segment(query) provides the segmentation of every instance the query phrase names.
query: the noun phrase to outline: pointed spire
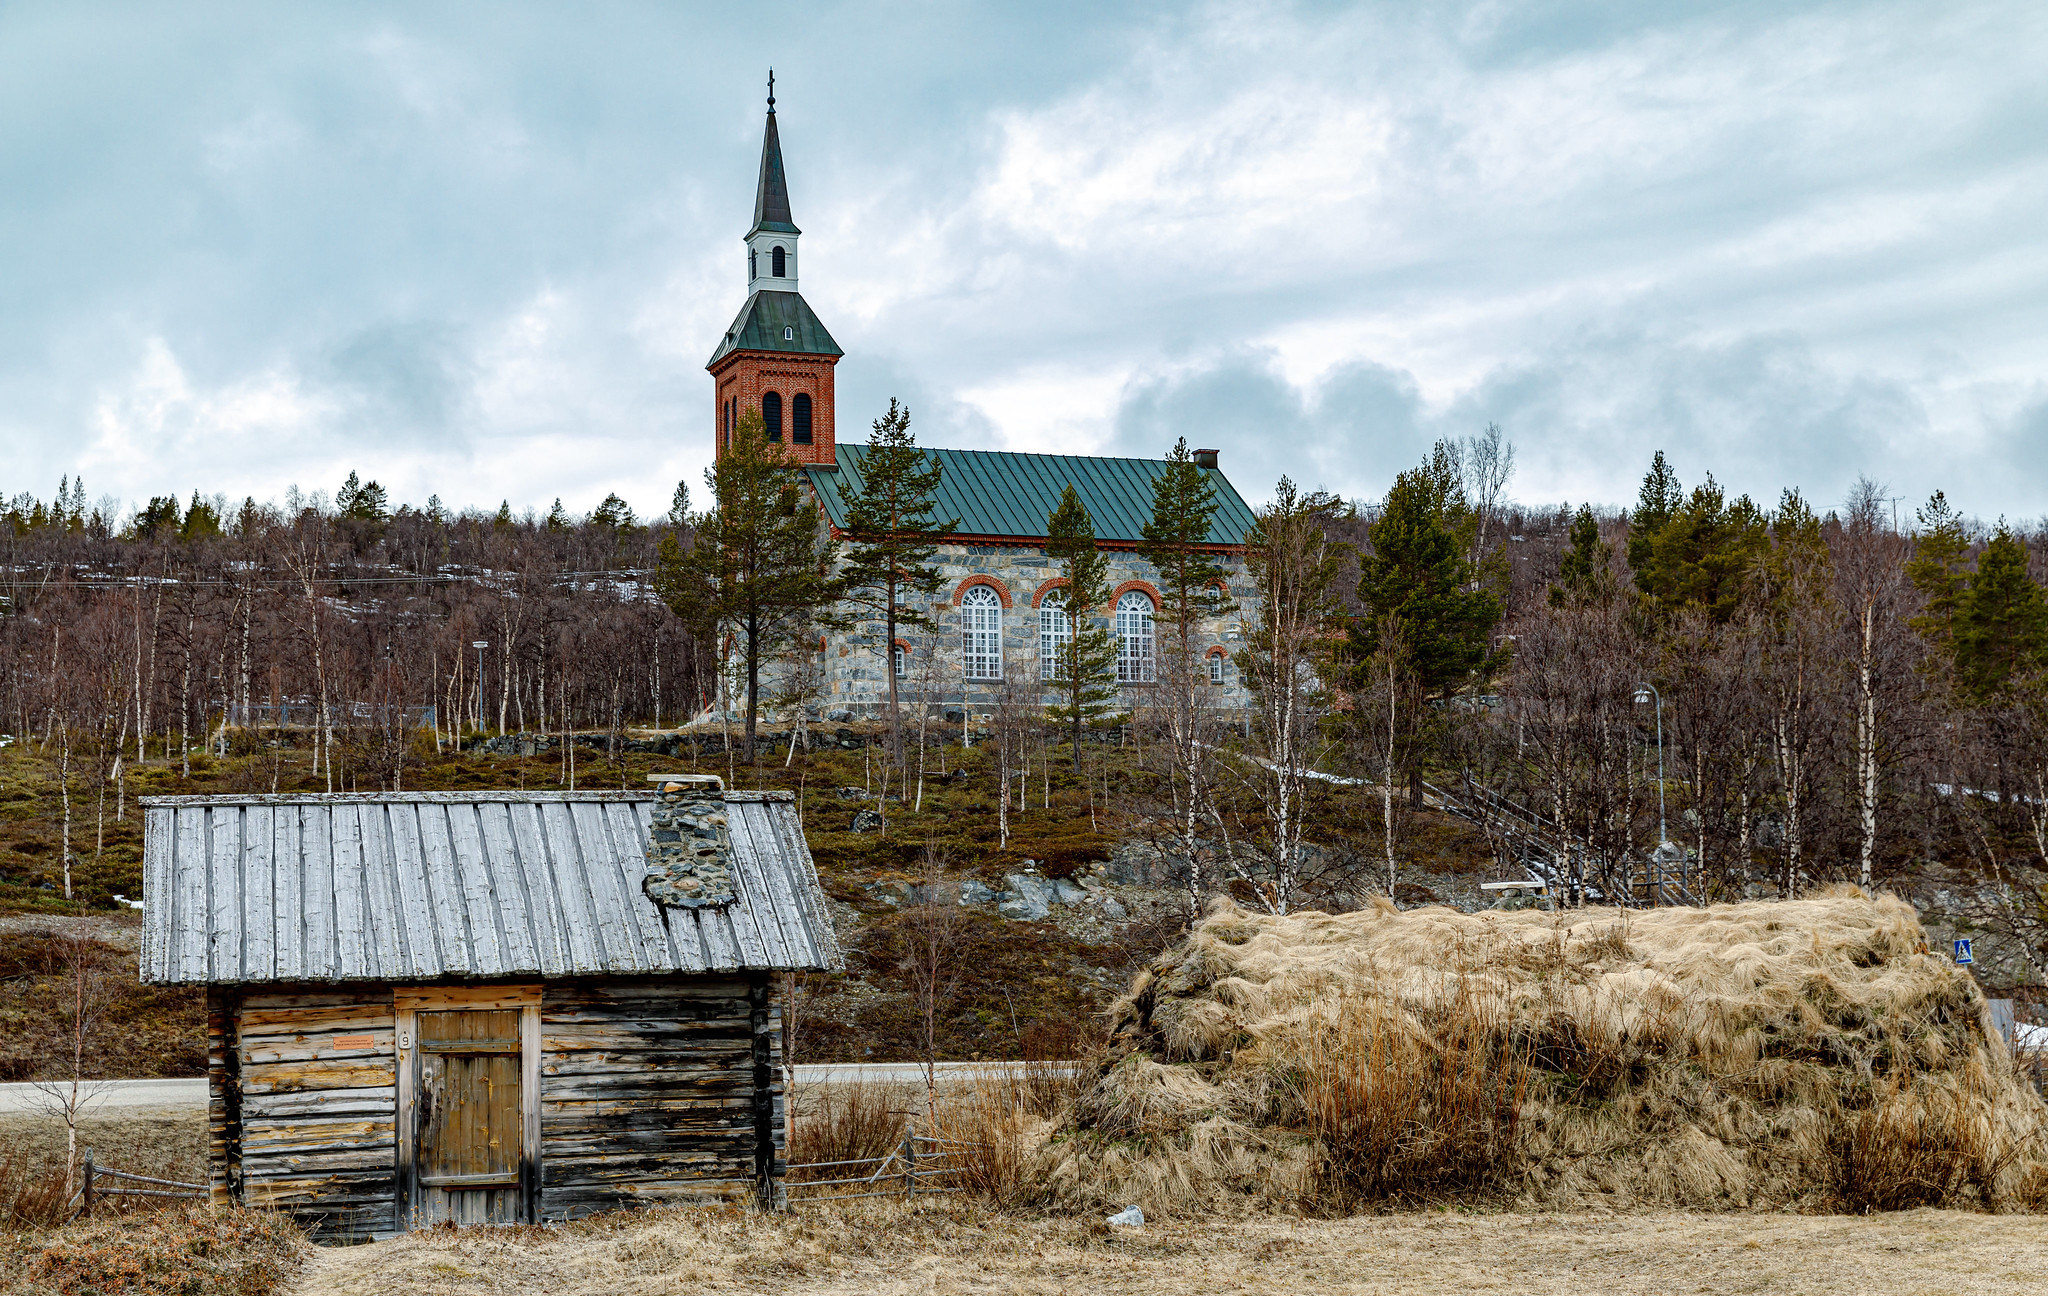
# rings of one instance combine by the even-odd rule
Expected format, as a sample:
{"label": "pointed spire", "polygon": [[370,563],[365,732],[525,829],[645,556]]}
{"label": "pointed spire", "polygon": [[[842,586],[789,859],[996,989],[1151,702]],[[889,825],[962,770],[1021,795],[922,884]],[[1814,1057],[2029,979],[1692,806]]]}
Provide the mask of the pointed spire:
{"label": "pointed spire", "polygon": [[752,232],[767,230],[797,232],[793,223],[774,107],[773,76],[772,69],[769,78],[768,108]]}

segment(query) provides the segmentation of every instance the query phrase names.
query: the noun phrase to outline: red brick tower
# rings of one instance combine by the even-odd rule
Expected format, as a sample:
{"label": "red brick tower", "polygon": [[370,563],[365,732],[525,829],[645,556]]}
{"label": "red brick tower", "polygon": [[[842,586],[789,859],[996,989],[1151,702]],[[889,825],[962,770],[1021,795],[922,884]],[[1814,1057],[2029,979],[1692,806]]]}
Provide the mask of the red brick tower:
{"label": "red brick tower", "polygon": [[762,415],[770,442],[788,445],[801,462],[831,465],[835,460],[834,368],[843,353],[798,291],[797,244],[800,232],[793,223],[777,127],[771,73],[764,143],[753,224],[745,239],[748,250],[748,299],[706,366],[714,380],[716,451],[722,453],[741,414],[756,410]]}

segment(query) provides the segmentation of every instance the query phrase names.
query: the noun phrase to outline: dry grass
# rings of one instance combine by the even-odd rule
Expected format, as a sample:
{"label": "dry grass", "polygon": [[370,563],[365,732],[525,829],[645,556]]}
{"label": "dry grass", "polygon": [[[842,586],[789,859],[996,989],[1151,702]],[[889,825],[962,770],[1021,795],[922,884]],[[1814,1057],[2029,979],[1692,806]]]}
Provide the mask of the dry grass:
{"label": "dry grass", "polygon": [[294,1280],[312,1249],[302,1232],[279,1213],[241,1210],[221,1211],[205,1205],[190,1204],[133,1216],[80,1222],[44,1235],[14,1234],[0,1253],[0,1290],[27,1296],[272,1296]]}
{"label": "dry grass", "polygon": [[[63,1183],[66,1134],[60,1119],[39,1115],[0,1116],[0,1231],[46,1228],[61,1222],[66,1200]],[[187,1182],[203,1181],[205,1174],[205,1113],[198,1111],[174,1114],[116,1114],[86,1117],[80,1121],[79,1147],[92,1147],[101,1166]],[[115,1214],[145,1211],[161,1204],[158,1199],[104,1199],[101,1208]]]}
{"label": "dry grass", "polygon": [[1863,1210],[1938,1205],[2031,1210],[2048,1195],[2048,1112],[1997,1042],[1975,982],[1928,949],[1913,910],[1893,897],[1870,898],[1850,888],[1799,902],[1637,912],[1459,914],[1443,908],[1263,917],[1225,906],[1153,965],[1119,1006],[1113,1057],[1031,1173],[1046,1204],[1093,1209],[1136,1200],[1152,1212],[1283,1207],[1319,1211],[1422,1199],[1556,1207]]}
{"label": "dry grass", "polygon": [[1149,1296],[1393,1293],[1468,1296],[1472,1293],[1657,1293],[1968,1292],[1999,1296],[2036,1292],[2048,1267],[2048,1222],[1929,1210],[1870,1217],[1651,1213],[1611,1215],[1409,1213],[1328,1220],[1264,1216],[1235,1221],[1169,1221],[1134,1230],[1106,1227],[1099,1218],[1026,1218],[954,1200],[908,1208],[892,1203],[767,1216],[736,1210],[660,1210],[612,1216],[555,1229],[480,1229],[412,1235],[387,1243],[325,1251],[314,1260],[297,1296],[481,1296],[515,1292],[549,1296],[665,1296],[677,1292],[954,1296],[958,1294]]}
{"label": "dry grass", "polygon": [[[793,1167],[806,1163],[838,1162],[886,1156],[900,1144],[905,1131],[905,1090],[900,1086],[859,1082],[809,1087],[790,1107],[794,1111],[787,1157]],[[789,1183],[846,1178],[861,1167],[826,1167],[815,1170],[791,1169]]]}

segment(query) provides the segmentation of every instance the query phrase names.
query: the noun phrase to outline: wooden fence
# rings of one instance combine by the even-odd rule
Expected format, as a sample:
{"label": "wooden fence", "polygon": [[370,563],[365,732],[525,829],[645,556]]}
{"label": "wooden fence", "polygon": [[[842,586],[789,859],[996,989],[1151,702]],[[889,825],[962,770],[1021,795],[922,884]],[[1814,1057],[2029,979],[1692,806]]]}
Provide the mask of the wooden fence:
{"label": "wooden fence", "polygon": [[[901,1143],[886,1156],[837,1161],[790,1164],[787,1169],[792,1177],[796,1171],[837,1170],[849,1172],[841,1177],[822,1179],[784,1178],[790,1205],[886,1196],[913,1197],[920,1193],[957,1193],[965,1190],[954,1178],[968,1169],[958,1161],[968,1150],[988,1146],[977,1143],[918,1135],[914,1124],[908,1125]],[[810,1190],[835,1188],[841,1191],[814,1193]],[[873,1170],[862,1174],[859,1168],[873,1166]]]}
{"label": "wooden fence", "polygon": [[[90,1217],[97,1199],[108,1197],[204,1198],[209,1196],[207,1186],[146,1176],[95,1165],[93,1150],[87,1146],[82,1157],[81,1186],[68,1205],[76,1206],[71,1218]],[[99,1187],[101,1179],[116,1181],[117,1186]],[[145,1188],[118,1186],[131,1183],[153,1185]]]}

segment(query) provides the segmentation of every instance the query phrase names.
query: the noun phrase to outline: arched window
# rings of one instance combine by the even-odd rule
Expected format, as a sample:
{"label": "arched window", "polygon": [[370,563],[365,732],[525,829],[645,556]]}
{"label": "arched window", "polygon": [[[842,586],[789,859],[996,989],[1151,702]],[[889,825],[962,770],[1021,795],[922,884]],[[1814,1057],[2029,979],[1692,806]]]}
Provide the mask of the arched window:
{"label": "arched window", "polygon": [[907,654],[905,646],[901,643],[892,644],[892,669],[894,676],[900,679],[907,677]]}
{"label": "arched window", "polygon": [[766,433],[766,440],[770,443],[778,443],[782,440],[783,420],[782,398],[775,391],[764,394],[762,401],[762,410]]}
{"label": "arched window", "polygon": [[975,585],[966,591],[960,601],[963,664],[965,677],[972,680],[998,680],[1002,679],[1001,603],[997,593],[985,585]]}
{"label": "arched window", "polygon": [[785,249],[779,245],[775,245],[771,253],[771,272],[773,277],[785,277],[786,269],[786,258]]}
{"label": "arched window", "polygon": [[792,325],[785,325],[783,332],[783,340],[788,341],[794,341],[794,329]]}
{"label": "arched window", "polygon": [[807,393],[797,393],[792,400],[792,443],[800,445],[812,445],[812,399]]}
{"label": "arched window", "polygon": [[1208,658],[1208,677],[1210,684],[1220,686],[1225,683],[1225,656],[1221,653],[1213,653]]}
{"label": "arched window", "polygon": [[1118,601],[1115,614],[1115,627],[1118,643],[1117,676],[1121,683],[1150,683],[1155,677],[1154,636],[1154,604],[1148,595],[1134,590],[1123,595]]}
{"label": "arched window", "polygon": [[1041,679],[1049,682],[1057,677],[1060,666],[1060,655],[1073,638],[1072,618],[1067,614],[1064,590],[1055,590],[1046,593],[1039,602],[1039,626]]}
{"label": "arched window", "polygon": [[758,276],[758,255],[757,250],[750,248],[748,254],[749,269],[748,274],[750,281]]}

